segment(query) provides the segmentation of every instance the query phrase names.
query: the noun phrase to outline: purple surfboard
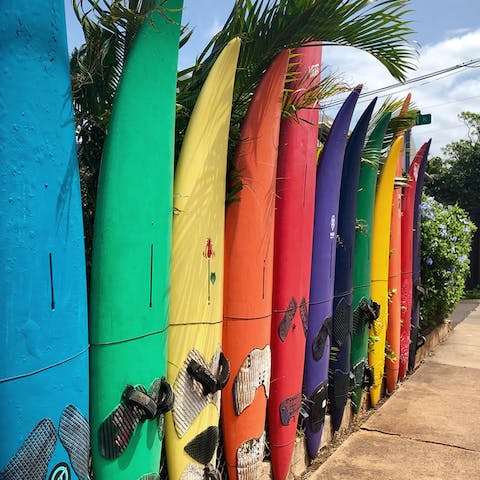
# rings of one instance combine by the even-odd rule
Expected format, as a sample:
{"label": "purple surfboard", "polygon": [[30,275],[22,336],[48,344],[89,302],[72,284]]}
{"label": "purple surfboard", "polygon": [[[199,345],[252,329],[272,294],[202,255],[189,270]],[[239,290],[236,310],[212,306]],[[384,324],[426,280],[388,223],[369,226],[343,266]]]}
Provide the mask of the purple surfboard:
{"label": "purple surfboard", "polygon": [[409,370],[413,370],[415,365],[415,357],[418,346],[419,336],[420,300],[422,292],[420,273],[421,265],[420,242],[420,206],[423,190],[424,177],[431,140],[430,140],[421,161],[418,173],[414,204],[413,227],[412,267],[412,280],[413,284],[412,301],[412,310],[410,336],[410,348],[408,365]]}
{"label": "purple surfboard", "polygon": [[375,98],[367,107],[358,121],[350,136],[347,144],[343,166],[339,203],[335,271],[332,330],[330,355],[329,378],[329,409],[334,430],[339,430],[341,424],[350,386],[350,353],[353,316],[352,304],[353,300],[353,272],[354,264],[353,260],[356,229],[356,210],[361,161],[366,136],[371,116],[377,99]]}
{"label": "purple surfboard", "polygon": [[310,295],[303,390],[307,400],[308,417],[306,424],[307,450],[312,459],[317,455],[323,428],[328,395],[328,375],[330,340],[332,321],[332,307],[334,287],[336,252],[337,221],[343,161],[345,152],[348,131],[354,109],[362,87],[357,86],[343,104],[334,121],[319,160],[316,176],[314,227]]}

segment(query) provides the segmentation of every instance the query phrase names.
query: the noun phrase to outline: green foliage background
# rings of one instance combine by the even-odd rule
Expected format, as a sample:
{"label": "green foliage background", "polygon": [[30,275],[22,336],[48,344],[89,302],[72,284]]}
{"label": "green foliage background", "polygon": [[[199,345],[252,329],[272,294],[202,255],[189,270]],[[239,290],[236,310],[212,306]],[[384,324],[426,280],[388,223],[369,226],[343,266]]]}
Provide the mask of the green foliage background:
{"label": "green foliage background", "polygon": [[[468,212],[473,222],[480,228],[480,177],[478,173],[480,169],[480,114],[466,111],[457,116],[467,126],[467,137],[453,142],[442,149],[442,157],[438,156],[429,160],[427,167],[426,192],[441,202],[449,204],[457,204]],[[469,278],[467,278],[467,288],[480,290],[480,233],[478,229],[474,235],[472,245],[471,261]]]}
{"label": "green foliage background", "polygon": [[427,191],[438,200],[451,204],[457,203],[467,211],[479,207],[480,178],[478,174],[480,166],[480,114],[471,112],[463,112],[457,117],[464,122],[468,130],[468,138],[452,142],[444,148],[442,157],[435,157],[429,161],[427,171],[430,177],[427,187]]}
{"label": "green foliage background", "polygon": [[469,258],[473,234],[476,229],[465,210],[456,205],[445,205],[437,201],[433,197],[424,195],[421,207],[421,275],[423,287],[427,290],[421,304],[421,315],[420,326],[422,330],[427,329],[440,323],[452,312],[456,304],[462,297],[464,291],[466,278],[469,272]]}

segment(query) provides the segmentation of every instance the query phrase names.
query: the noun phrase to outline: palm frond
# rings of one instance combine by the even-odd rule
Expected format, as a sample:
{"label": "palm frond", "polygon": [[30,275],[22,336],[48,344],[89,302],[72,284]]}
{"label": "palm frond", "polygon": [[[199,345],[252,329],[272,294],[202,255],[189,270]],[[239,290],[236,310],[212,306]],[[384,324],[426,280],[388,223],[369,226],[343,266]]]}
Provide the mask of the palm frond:
{"label": "palm frond", "polygon": [[364,50],[379,59],[396,79],[403,80],[407,71],[414,68],[413,61],[417,54],[408,42],[408,36],[413,32],[405,19],[409,0],[326,0],[315,2],[311,0],[235,0],[233,7],[221,31],[213,37],[197,58],[195,64],[179,73],[178,92],[178,102],[181,106],[177,120],[176,148],[178,153],[196,99],[209,71],[222,50],[231,39],[239,36],[242,41],[234,90],[229,156],[230,160],[238,140],[239,130],[254,91],[262,76],[277,54],[287,48],[293,49],[309,43],[327,45],[348,45]]}
{"label": "palm frond", "polygon": [[[396,98],[389,96],[384,101],[380,107],[372,117],[369,127],[368,136],[369,136],[380,119],[384,115],[388,112],[391,114],[387,129],[380,152],[373,149],[365,148],[362,154],[362,160],[373,164],[378,162],[378,155],[380,155],[380,165],[383,165],[385,161],[394,139],[398,134],[415,126],[415,121],[418,110],[413,102],[410,102],[405,109],[405,99]],[[407,179],[406,177],[397,177],[395,180],[396,187],[404,186]]]}
{"label": "palm frond", "polygon": [[[70,63],[73,98],[77,125],[81,129],[84,122],[92,122],[102,129],[107,127],[113,102],[127,55],[138,31],[145,20],[146,16],[155,10],[168,19],[168,11],[159,0],[129,0],[128,7],[124,5],[126,1],[116,0],[109,2],[105,0],[73,0],[74,11],[82,28],[86,42],[80,47],[72,52]],[[189,39],[190,31],[184,31],[183,43]]]}
{"label": "palm frond", "polygon": [[[320,109],[320,99],[325,99],[347,91],[351,90],[350,86],[339,77],[332,75],[326,75],[323,69],[320,75],[320,82],[316,81],[314,83],[307,73],[300,78],[298,71],[296,69],[297,64],[295,61],[296,54],[292,53],[286,83],[284,94],[283,109],[283,118],[296,118],[298,121],[298,111],[304,109]],[[289,86],[295,81],[297,88],[294,89]]]}
{"label": "palm frond", "polygon": [[390,97],[388,97],[382,106],[385,110],[392,112],[392,114],[384,140],[383,147],[383,151],[386,152],[391,146],[395,137],[400,133],[412,128],[415,124],[416,116],[419,110],[413,102],[411,102],[406,110],[402,112],[402,107],[404,103],[404,99],[397,99]]}

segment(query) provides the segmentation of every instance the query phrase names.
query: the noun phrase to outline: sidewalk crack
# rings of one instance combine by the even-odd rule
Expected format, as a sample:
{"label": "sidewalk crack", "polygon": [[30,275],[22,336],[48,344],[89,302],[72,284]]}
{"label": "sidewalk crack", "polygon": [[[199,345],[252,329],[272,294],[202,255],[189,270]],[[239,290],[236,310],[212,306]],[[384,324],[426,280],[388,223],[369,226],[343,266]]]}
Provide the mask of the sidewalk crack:
{"label": "sidewalk crack", "polygon": [[476,453],[480,453],[480,451],[478,450],[460,446],[442,442],[431,440],[427,440],[405,436],[401,434],[392,432],[387,432],[373,428],[370,428],[363,426],[359,428],[360,430],[377,433],[389,436],[397,437],[417,442],[421,443],[437,445],[449,447],[465,451]]}

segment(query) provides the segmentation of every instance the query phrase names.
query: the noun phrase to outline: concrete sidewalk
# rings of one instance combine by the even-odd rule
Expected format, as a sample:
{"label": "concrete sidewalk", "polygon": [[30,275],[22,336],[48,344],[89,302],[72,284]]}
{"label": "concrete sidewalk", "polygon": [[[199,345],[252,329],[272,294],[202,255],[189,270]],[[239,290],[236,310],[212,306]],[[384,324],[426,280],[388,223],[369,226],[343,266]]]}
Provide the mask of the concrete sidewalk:
{"label": "concrete sidewalk", "polygon": [[316,470],[310,473],[309,480],[370,480],[376,478],[383,480],[471,480],[480,478],[480,305],[450,333],[445,342],[434,349],[426,360],[366,422],[354,433]]}

